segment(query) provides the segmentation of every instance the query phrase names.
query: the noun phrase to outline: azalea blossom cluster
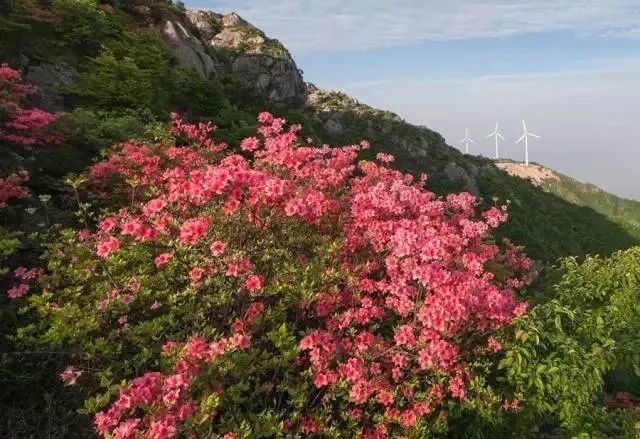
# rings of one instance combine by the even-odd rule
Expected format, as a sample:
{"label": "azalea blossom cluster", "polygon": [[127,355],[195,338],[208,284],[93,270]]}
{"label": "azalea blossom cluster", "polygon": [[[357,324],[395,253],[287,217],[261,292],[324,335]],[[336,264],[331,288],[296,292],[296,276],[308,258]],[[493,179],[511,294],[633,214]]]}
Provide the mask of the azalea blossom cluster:
{"label": "azalea blossom cluster", "polygon": [[[101,434],[116,439],[133,439],[137,437],[147,437],[151,439],[166,439],[176,436],[179,425],[196,412],[198,403],[190,397],[188,391],[193,380],[201,372],[203,365],[212,363],[219,357],[232,350],[247,349],[249,336],[239,332],[232,336],[210,343],[200,338],[193,338],[182,346],[176,342],[167,342],[163,348],[163,354],[176,356],[176,363],[172,374],[166,375],[159,372],[149,372],[135,379],[126,387],[120,390],[119,397],[107,411],[97,413],[95,417],[96,430]],[[140,409],[146,410],[147,414],[144,418],[130,416]]]}
{"label": "azalea blossom cluster", "polygon": [[22,185],[29,179],[28,172],[23,170],[17,173],[11,174],[4,178],[0,178],[0,208],[5,207],[7,202],[12,199],[19,199],[29,197],[29,190]]}
{"label": "azalea blossom cluster", "polygon": [[[317,291],[313,301],[301,300],[297,307],[305,315],[292,323],[307,332],[299,341],[298,372],[311,373],[314,386],[323,398],[314,397],[299,419],[283,419],[288,428],[307,434],[319,433],[335,399],[348,409],[341,414],[359,423],[362,437],[390,437],[396,429],[410,429],[439,410],[447,400],[463,404],[469,398],[476,360],[497,355],[502,350],[498,332],[526,311],[526,305],[517,299],[516,290],[526,284],[533,264],[518,248],[506,243],[506,249],[491,242],[491,232],[508,218],[504,208],[495,206],[478,214],[476,198],[465,193],[440,198],[423,187],[428,177],[414,178],[388,167],[394,156],[379,153],[378,162],[358,161],[358,153],[369,148],[368,142],[344,147],[317,147],[298,143],[299,126],[286,127],[286,120],[261,112],[259,136],[243,139],[239,153],[212,140],[212,124],[189,124],[175,117],[172,132],[183,144],[170,147],[128,142],[90,169],[91,183],[98,189],[114,182],[129,194],[130,206],[102,219],[96,232],[84,237],[95,244],[96,255],[106,262],[125,247],[152,244],[156,253],[149,262],[160,270],[176,262],[177,255],[195,251],[208,254],[207,263],[184,267],[184,275],[196,290],[215,276],[238,280],[238,294],[256,298],[270,288],[274,273],[260,272],[250,257],[242,254],[242,248],[230,248],[233,236],[219,237],[219,222],[244,220],[266,233],[291,221],[337,238],[341,244],[326,270],[339,268],[346,275],[331,288]],[[162,438],[175,436],[187,418],[198,415],[198,403],[191,385],[207,367],[215,367],[215,360],[230,349],[251,349],[250,340],[266,334],[250,332],[253,323],[277,298],[252,302],[228,329],[233,335],[213,342],[194,337],[179,350],[172,376],[153,371],[133,380],[109,409],[95,416],[99,433],[123,439],[145,432],[145,437]],[[519,404],[505,397],[501,404],[511,410]],[[498,273],[488,269],[493,263],[503,267]]]}
{"label": "azalea blossom cluster", "polygon": [[26,295],[30,289],[30,284],[28,283],[34,281],[44,274],[44,270],[41,268],[36,268],[28,269],[22,266],[14,269],[13,276],[14,282],[10,288],[5,292],[10,299],[17,299]]}
{"label": "azalea blossom cluster", "polygon": [[69,364],[60,374],[60,378],[62,382],[63,382],[65,386],[71,386],[76,385],[79,378],[83,373],[83,371]]}
{"label": "azalea blossom cluster", "polygon": [[3,63],[0,67],[0,139],[16,144],[27,146],[31,146],[39,144],[61,144],[62,138],[59,134],[49,130],[50,125],[57,120],[59,116],[37,108],[23,108],[22,103],[25,98],[35,92],[36,88],[24,82],[20,72]]}
{"label": "azalea blossom cluster", "polygon": [[[460,401],[466,400],[468,382],[473,375],[468,365],[488,350],[499,351],[499,342],[486,335],[508,324],[526,311],[526,305],[518,301],[511,286],[522,282],[521,274],[533,265],[528,258],[514,257],[517,276],[500,281],[484,267],[500,253],[499,246],[487,242],[490,231],[506,220],[506,212],[494,207],[484,212],[480,218],[474,218],[475,198],[469,194],[452,194],[442,199],[412,183],[412,177],[372,163],[361,165],[362,175],[351,180],[348,219],[344,225],[345,246],[343,263],[355,277],[353,283],[343,290],[322,294],[316,303],[316,313],[325,319],[325,325],[303,338],[299,346],[306,353],[315,374],[315,385],[319,388],[335,389],[347,385],[349,401],[357,408],[374,403],[384,410],[386,418],[410,428],[422,417],[435,411],[447,394]],[[402,382],[421,376],[425,377],[426,386],[408,391]],[[393,331],[379,330],[383,323],[392,323]],[[380,424],[374,434],[383,434],[387,427]],[[364,410],[357,418],[368,422]],[[440,380],[428,380],[437,375]],[[471,339],[477,342],[468,347]]]}

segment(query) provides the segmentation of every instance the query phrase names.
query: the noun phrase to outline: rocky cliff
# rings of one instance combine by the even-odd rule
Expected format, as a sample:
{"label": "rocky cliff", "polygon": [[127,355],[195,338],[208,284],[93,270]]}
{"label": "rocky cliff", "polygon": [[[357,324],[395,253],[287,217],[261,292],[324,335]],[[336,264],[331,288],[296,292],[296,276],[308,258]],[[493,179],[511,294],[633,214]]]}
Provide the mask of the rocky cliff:
{"label": "rocky cliff", "polygon": [[183,15],[172,13],[166,13],[159,19],[153,25],[167,43],[173,56],[182,67],[195,69],[203,78],[213,78],[219,73],[229,73],[235,75],[247,90],[272,101],[301,105],[305,101],[306,91],[302,76],[289,52],[279,41],[269,38],[261,31],[233,12],[223,16],[212,11],[190,10]]}

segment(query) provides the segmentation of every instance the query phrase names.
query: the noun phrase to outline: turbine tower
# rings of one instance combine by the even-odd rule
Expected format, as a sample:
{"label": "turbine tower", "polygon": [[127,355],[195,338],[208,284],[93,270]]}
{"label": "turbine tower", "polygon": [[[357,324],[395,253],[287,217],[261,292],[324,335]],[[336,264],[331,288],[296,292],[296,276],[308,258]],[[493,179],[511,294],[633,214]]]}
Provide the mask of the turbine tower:
{"label": "turbine tower", "polygon": [[465,151],[467,155],[469,152],[469,143],[471,143],[475,144],[476,142],[472,139],[471,139],[469,135],[468,128],[465,131],[465,137],[459,141],[461,142],[459,143],[464,143],[465,147]]}
{"label": "turbine tower", "polygon": [[514,143],[516,144],[520,143],[524,138],[525,144],[525,166],[528,166],[529,162],[528,149],[528,138],[531,137],[539,139],[541,138],[540,136],[527,131],[525,120],[523,118],[522,122],[523,126],[523,135]]}
{"label": "turbine tower", "polygon": [[496,121],[496,124],[494,132],[490,133],[487,137],[488,138],[494,137],[495,139],[495,159],[499,159],[499,139],[504,140],[506,140],[505,139],[499,131],[498,123]]}

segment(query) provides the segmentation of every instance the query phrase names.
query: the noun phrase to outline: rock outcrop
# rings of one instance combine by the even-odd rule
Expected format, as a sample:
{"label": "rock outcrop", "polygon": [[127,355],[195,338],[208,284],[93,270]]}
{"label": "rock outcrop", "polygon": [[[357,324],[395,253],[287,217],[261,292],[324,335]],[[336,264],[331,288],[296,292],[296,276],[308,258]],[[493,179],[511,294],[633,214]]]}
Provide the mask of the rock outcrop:
{"label": "rock outcrop", "polygon": [[37,88],[36,92],[29,98],[33,105],[50,112],[60,112],[66,110],[70,107],[69,103],[64,95],[61,91],[61,87],[68,86],[79,80],[79,75],[76,70],[64,63],[53,64],[49,63],[32,64],[30,61],[26,61],[23,69],[25,73],[25,80],[29,83],[34,84]]}
{"label": "rock outcrop", "polygon": [[215,63],[212,57],[205,48],[201,40],[191,32],[189,24],[181,17],[176,16],[172,14],[168,14],[161,19],[157,28],[166,42],[172,55],[182,68],[193,69],[200,74],[203,78],[208,79],[214,75],[216,71]]}
{"label": "rock outcrop", "polygon": [[222,16],[211,11],[195,10],[187,10],[185,15],[188,21],[197,31],[202,42],[210,41],[216,34],[220,32],[222,24]]}
{"label": "rock outcrop", "polygon": [[315,114],[316,118],[330,135],[338,135],[344,132],[350,125],[357,124],[360,132],[386,135],[391,139],[394,148],[411,154],[417,157],[428,157],[430,148],[440,148],[444,146],[444,139],[438,134],[426,128],[414,126],[407,123],[395,113],[377,109],[361,103],[355,99],[341,92],[329,91],[319,88],[312,84],[307,84],[307,98],[306,105],[309,110]]}
{"label": "rock outcrop", "polygon": [[510,161],[497,161],[495,165],[513,176],[519,177],[530,181],[534,186],[539,186],[546,182],[557,180],[559,180],[559,176],[549,169],[543,167],[536,164],[530,163],[527,167],[523,163],[519,163]]}
{"label": "rock outcrop", "polygon": [[234,13],[223,15],[208,11],[189,10],[183,16],[167,13],[155,27],[169,45],[172,54],[181,67],[195,69],[203,78],[207,79],[218,73],[232,74],[248,92],[275,102],[283,102],[302,105],[305,99],[305,85],[301,74],[289,52],[279,41],[269,38],[261,31]]}
{"label": "rock outcrop", "polygon": [[269,38],[261,31],[234,13],[230,13],[220,18],[221,30],[206,42],[220,56],[229,72],[235,75],[244,82],[252,85],[255,92],[259,95],[276,102],[287,102],[302,105],[305,100],[305,85],[301,73],[287,49],[277,40]]}

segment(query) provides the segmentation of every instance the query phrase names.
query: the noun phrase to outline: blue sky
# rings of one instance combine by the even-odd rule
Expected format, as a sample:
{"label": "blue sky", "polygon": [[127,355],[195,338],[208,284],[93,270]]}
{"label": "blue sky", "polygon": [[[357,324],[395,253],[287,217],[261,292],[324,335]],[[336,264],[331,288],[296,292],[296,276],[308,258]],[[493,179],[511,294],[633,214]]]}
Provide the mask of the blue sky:
{"label": "blue sky", "polygon": [[223,12],[235,11],[274,38],[280,39],[291,51],[306,80],[325,88],[341,90],[373,106],[394,111],[412,123],[425,125],[443,134],[451,145],[457,146],[467,126],[477,143],[472,153],[491,155],[494,147],[485,137],[499,120],[507,140],[501,148],[504,156],[522,160],[523,148],[512,143],[519,135],[521,117],[527,119],[528,126],[543,138],[530,144],[531,159],[585,181],[589,181],[617,194],[640,199],[640,72],[640,1],[636,0],[403,0],[251,0],[219,1],[189,0],[186,6]]}

